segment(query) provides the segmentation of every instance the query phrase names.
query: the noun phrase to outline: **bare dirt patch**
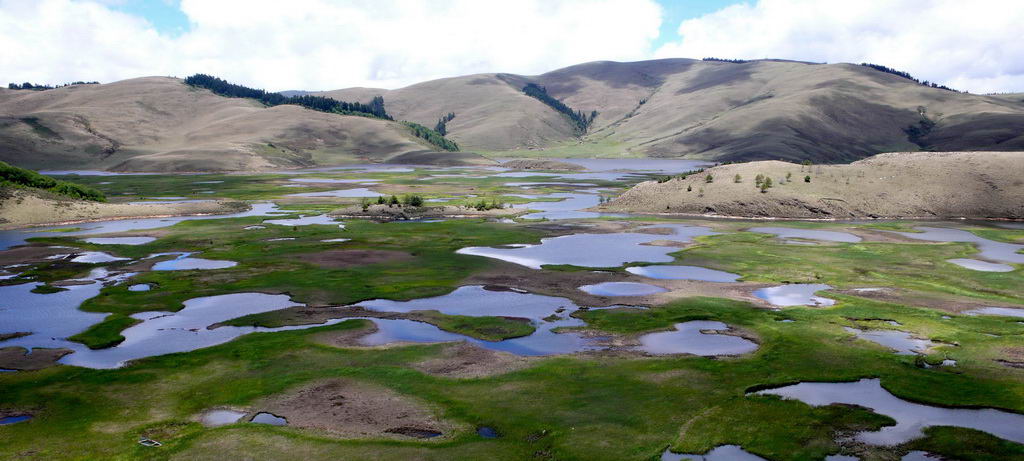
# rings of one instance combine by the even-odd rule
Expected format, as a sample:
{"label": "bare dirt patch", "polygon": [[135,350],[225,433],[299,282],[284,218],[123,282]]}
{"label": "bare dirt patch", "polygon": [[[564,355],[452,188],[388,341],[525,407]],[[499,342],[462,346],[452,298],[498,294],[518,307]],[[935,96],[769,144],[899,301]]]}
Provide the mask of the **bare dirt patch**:
{"label": "bare dirt patch", "polygon": [[49,256],[60,254],[66,254],[69,252],[67,248],[57,248],[45,246],[22,246],[2,251],[0,251],[0,266],[19,264],[31,263],[44,261]]}
{"label": "bare dirt patch", "polygon": [[13,229],[31,226],[54,225],[67,225],[102,220],[118,220],[145,217],[160,217],[233,213],[247,210],[249,206],[240,202],[217,201],[211,202],[132,204],[104,203],[46,197],[36,192],[17,190],[12,197],[0,201],[0,213],[6,221],[0,222],[0,229]]}
{"label": "bare dirt patch", "polygon": [[68,349],[34,348],[30,353],[26,348],[20,347],[5,347],[0,349],[0,368],[19,370],[36,370],[45,368],[55,365],[58,360],[62,357],[73,352]]}
{"label": "bare dirt patch", "polygon": [[1006,347],[1001,350],[1001,357],[995,360],[998,363],[1004,366],[1012,368],[1024,369],[1024,347]]}
{"label": "bare dirt patch", "polygon": [[993,306],[1012,307],[1024,307],[1005,303],[998,303],[953,295],[886,287],[887,288],[871,291],[858,291],[854,289],[844,290],[829,290],[841,294],[859,297],[883,302],[913,306],[931,308],[953,313],[958,313],[969,310]]}
{"label": "bare dirt patch", "polygon": [[287,419],[289,426],[319,431],[345,438],[391,438],[406,439],[410,437],[421,438],[428,433],[452,434],[456,428],[453,424],[438,418],[428,405],[410,396],[404,395],[382,386],[346,379],[331,379],[313,383],[266,399],[253,407],[261,411],[266,411]]}
{"label": "bare dirt patch", "polygon": [[[358,328],[323,332],[317,333],[311,337],[312,341],[329,346],[345,348],[352,347],[366,347],[358,342],[360,338],[378,331],[376,324],[370,321],[364,320],[364,326]],[[392,345],[378,347],[391,347]]]}
{"label": "bare dirt patch", "polygon": [[527,357],[522,357],[507,353],[485,349],[469,343],[461,342],[448,345],[441,351],[440,355],[412,364],[413,368],[431,375],[452,378],[478,378],[499,375],[522,369],[528,366],[531,360]]}
{"label": "bare dirt patch", "polygon": [[518,159],[511,160],[499,165],[504,168],[523,170],[558,170],[581,171],[587,169],[580,165],[572,163],[554,160],[542,159]]}
{"label": "bare dirt patch", "polygon": [[353,249],[351,250],[331,250],[305,254],[297,256],[302,260],[324,268],[336,269],[382,263],[408,261],[415,258],[406,252],[387,250]]}

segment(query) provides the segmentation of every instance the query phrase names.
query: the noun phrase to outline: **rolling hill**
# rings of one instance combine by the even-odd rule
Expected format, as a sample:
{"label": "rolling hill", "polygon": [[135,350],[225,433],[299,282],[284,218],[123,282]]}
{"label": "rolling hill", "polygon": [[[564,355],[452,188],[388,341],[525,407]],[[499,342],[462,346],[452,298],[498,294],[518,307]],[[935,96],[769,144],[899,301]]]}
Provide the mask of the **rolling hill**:
{"label": "rolling hill", "polygon": [[419,159],[435,154],[433,148],[414,137],[399,123],[363,117],[323,113],[291,105],[265,107],[252,100],[218,96],[209,91],[188,86],[175,78],[147,77],[99,85],[78,85],[42,91],[0,89],[0,160],[31,168],[92,168],[122,171],[249,171],[358,162],[382,162],[397,157],[418,154]]}
{"label": "rolling hill", "polygon": [[[552,155],[621,154],[656,157],[683,157],[724,161],[772,159],[811,160],[818,162],[847,162],[882,152],[914,150],[1024,150],[1024,100],[1014,95],[973,95],[929,87],[897,75],[854,64],[820,64],[774,60],[735,62],[682,59],[668,59],[636,62],[594,62],[573,66],[536,76],[485,74],[436,80],[394,90],[358,88],[321,93],[344,99],[365,100],[370,94],[384,96],[389,114],[432,126],[443,113],[454,112],[457,117],[448,125],[449,137],[471,151],[503,152],[507,156],[530,155],[529,150],[543,150]],[[576,137],[567,118],[519,91],[530,82],[546,86],[547,92],[573,109],[598,113],[587,135]],[[923,119],[932,128],[914,139],[907,132],[910,127],[920,127]]]}
{"label": "rolling hill", "polygon": [[[43,91],[0,89],[0,160],[27,167],[93,168],[132,171],[246,171],[359,162],[440,161],[444,163],[482,162],[469,151],[499,156],[639,156],[734,161],[779,159],[820,163],[848,162],[887,151],[1024,151],[1024,99],[1018,94],[974,95],[930,87],[898,75],[855,64],[820,64],[775,60],[732,62],[713,60],[665,59],[639,62],[590,62],[534,76],[497,73],[454,77],[424,82],[398,89],[352,88],[321,92],[289,91],[364,103],[381,94],[391,117],[433,127],[442,115],[456,114],[446,125],[448,138],[460,144],[463,153],[443,153],[411,135],[399,122],[323,113],[288,105],[265,107],[252,100],[222,97],[172,78],[150,77],[99,85],[79,85]],[[581,133],[569,117],[521,90],[534,83],[572,110],[595,115],[586,133]]]}
{"label": "rolling hill", "polygon": [[[1019,173],[1024,170],[1024,152],[991,152],[908,152],[880,154],[848,164],[832,165],[805,165],[773,160],[720,165],[701,172],[660,182],[649,181],[638,184],[607,204],[599,207],[603,211],[743,217],[817,219],[892,218],[931,218],[1024,219],[1024,180]],[[759,187],[759,178],[770,178],[769,186]]]}

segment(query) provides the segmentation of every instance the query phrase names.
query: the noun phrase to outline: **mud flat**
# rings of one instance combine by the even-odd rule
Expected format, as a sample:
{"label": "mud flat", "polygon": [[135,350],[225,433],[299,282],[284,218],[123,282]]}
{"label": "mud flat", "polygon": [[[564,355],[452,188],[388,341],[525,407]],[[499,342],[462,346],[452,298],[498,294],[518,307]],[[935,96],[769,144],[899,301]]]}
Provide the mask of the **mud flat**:
{"label": "mud flat", "polygon": [[239,202],[212,201],[206,202],[128,204],[103,203],[74,200],[58,200],[23,191],[13,191],[10,196],[0,200],[0,229],[14,229],[32,226],[58,225],[105,220],[116,220],[147,217],[161,217],[236,213],[246,209],[249,205]]}
{"label": "mud flat", "polygon": [[580,171],[587,169],[584,166],[572,163],[555,160],[539,159],[518,159],[504,162],[500,166],[504,168],[523,170],[557,170]]}

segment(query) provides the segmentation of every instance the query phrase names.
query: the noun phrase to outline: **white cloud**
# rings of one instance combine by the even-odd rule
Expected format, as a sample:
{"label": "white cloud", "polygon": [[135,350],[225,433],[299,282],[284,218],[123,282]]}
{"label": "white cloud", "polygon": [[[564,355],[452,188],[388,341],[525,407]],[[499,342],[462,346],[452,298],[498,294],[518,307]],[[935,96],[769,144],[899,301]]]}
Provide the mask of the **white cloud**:
{"label": "white cloud", "polygon": [[658,32],[662,9],[652,0],[526,0],[514,2],[470,0],[291,0],[286,4],[269,0],[181,0],[181,8],[191,22],[191,30],[175,38],[161,35],[143,19],[114,11],[97,0],[0,0],[0,79],[55,83],[76,80],[110,81],[146,75],[186,75],[201,71],[250,85],[273,89],[330,89],[353,86],[397,87],[433,78],[480,72],[540,73],[564,66],[599,59],[624,60],[645,59]]}
{"label": "white cloud", "polygon": [[713,57],[746,59],[779,58],[823,62],[873,62],[906,71],[919,78],[974,92],[1024,91],[1024,4],[1019,0],[860,0],[853,1],[807,0],[761,0],[753,4],[737,4],[707,15],[683,22],[679,28],[680,41],[664,45],[654,53],[660,57]]}

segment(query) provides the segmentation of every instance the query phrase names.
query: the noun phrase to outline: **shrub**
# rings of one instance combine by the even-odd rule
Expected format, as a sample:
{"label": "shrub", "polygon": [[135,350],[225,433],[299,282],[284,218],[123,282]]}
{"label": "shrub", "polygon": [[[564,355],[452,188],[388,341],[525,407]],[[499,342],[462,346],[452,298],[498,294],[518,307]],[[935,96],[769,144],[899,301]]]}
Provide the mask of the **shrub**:
{"label": "shrub", "polygon": [[708,174],[705,179],[705,182],[710,184],[711,183],[713,182],[713,176],[710,174]]}
{"label": "shrub", "polygon": [[424,202],[422,197],[418,195],[405,195],[402,199],[402,204],[414,207],[422,207]]}
{"label": "shrub", "polygon": [[48,176],[42,175],[34,171],[10,165],[0,161],[0,184],[5,184],[17,187],[27,187],[47,190],[53,193],[66,196],[71,198],[101,202],[106,200],[104,194],[98,190],[87,186],[57,180]]}
{"label": "shrub", "polygon": [[804,182],[806,183],[810,183],[811,181],[811,177],[810,175],[806,175],[804,178]]}
{"label": "shrub", "polygon": [[736,174],[734,177],[734,183],[740,183],[742,182],[742,178],[740,174]]}

